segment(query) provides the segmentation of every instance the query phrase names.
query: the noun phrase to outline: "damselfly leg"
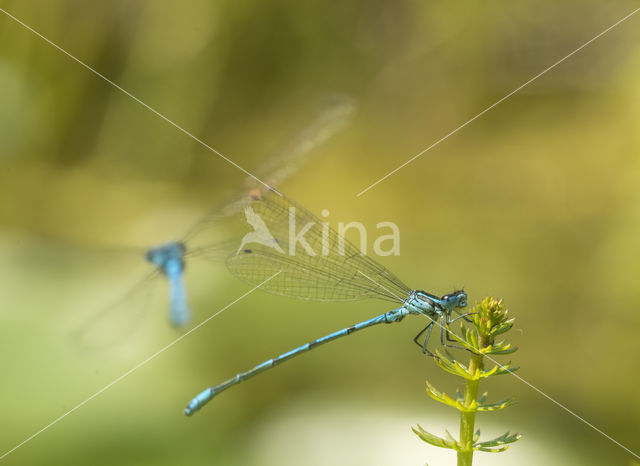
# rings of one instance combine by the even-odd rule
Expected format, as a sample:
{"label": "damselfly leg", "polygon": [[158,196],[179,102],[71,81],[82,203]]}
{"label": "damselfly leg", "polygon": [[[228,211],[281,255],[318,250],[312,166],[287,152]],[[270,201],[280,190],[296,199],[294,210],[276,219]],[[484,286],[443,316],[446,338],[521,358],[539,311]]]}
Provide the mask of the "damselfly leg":
{"label": "damselfly leg", "polygon": [[[440,313],[439,316],[440,323],[438,325],[441,327],[440,332],[441,345],[445,347],[459,349],[464,349],[472,352],[470,349],[456,345],[449,344],[445,342],[455,343],[459,341],[450,336],[451,331],[448,326],[460,319],[463,319],[468,322],[472,322],[468,319],[468,315],[472,315],[476,313],[471,312],[459,315],[452,319],[451,317],[451,313]],[[426,354],[432,357],[436,357],[427,347],[431,333],[436,321],[431,321],[426,327],[419,332],[413,340],[422,350],[423,354]],[[426,333],[424,341],[420,342],[420,338]]]}
{"label": "damselfly leg", "polygon": [[[427,349],[427,344],[429,340],[432,329],[435,323],[433,320],[428,325],[417,334],[413,341],[422,349],[423,354],[427,354],[431,357],[436,357],[433,353]],[[422,344],[417,340],[426,332],[425,340]]]}
{"label": "damselfly leg", "polygon": [[[473,353],[473,351],[467,347],[463,347],[456,345],[446,344],[442,335],[444,333],[447,341],[455,343],[459,341],[451,337],[450,334],[452,332],[449,328],[450,325],[460,319],[464,320],[471,323],[472,322],[468,318],[469,315],[477,314],[474,312],[468,312],[451,319],[451,313],[447,313],[445,325],[442,326],[441,337],[441,344],[445,347],[457,349],[463,349]],[[443,317],[445,316],[441,316],[441,322]]]}

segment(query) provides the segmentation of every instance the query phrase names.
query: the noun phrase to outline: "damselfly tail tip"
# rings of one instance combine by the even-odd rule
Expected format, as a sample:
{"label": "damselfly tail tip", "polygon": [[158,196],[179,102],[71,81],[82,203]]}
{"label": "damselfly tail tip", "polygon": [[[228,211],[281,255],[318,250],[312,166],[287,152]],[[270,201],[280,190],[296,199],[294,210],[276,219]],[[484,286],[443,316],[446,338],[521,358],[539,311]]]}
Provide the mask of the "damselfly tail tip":
{"label": "damselfly tail tip", "polygon": [[180,331],[184,327],[191,321],[191,317],[190,312],[182,312],[184,313],[175,314],[171,316],[170,321],[171,326],[175,329]]}
{"label": "damselfly tail tip", "polygon": [[199,410],[202,406],[196,399],[193,399],[184,409],[184,414],[188,417],[189,417]]}
{"label": "damselfly tail tip", "polygon": [[185,407],[184,412],[186,416],[190,416],[204,406],[214,395],[211,388],[208,388],[205,390],[189,402],[189,404]]}

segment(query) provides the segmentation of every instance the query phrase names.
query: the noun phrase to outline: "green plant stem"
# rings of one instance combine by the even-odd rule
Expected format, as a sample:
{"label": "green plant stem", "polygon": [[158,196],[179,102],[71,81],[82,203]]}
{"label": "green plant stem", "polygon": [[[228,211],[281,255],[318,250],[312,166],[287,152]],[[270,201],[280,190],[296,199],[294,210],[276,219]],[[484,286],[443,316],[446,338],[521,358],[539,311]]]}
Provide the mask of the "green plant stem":
{"label": "green plant stem", "polygon": [[[508,312],[501,301],[488,296],[474,307],[469,322],[473,327],[461,324],[461,336],[447,329],[455,340],[469,350],[472,355],[467,365],[460,362],[449,352],[436,349],[434,358],[437,365],[446,372],[462,378],[465,382],[465,390],[461,395],[457,389],[455,397],[448,396],[445,392],[440,391],[427,381],[427,392],[432,399],[456,409],[460,412],[460,423],[459,440],[455,439],[447,429],[444,438],[424,430],[420,425],[411,429],[421,440],[431,445],[457,451],[457,466],[472,466],[474,451],[497,453],[503,452],[512,444],[522,438],[520,434],[507,432],[500,436],[489,440],[480,441],[480,430],[475,429],[476,412],[484,412],[499,411],[516,403],[509,398],[496,402],[486,402],[486,393],[478,397],[480,380],[517,370],[510,362],[500,365],[488,355],[503,355],[515,352],[517,348],[503,340],[495,342],[496,337],[503,334],[513,327],[513,319],[508,319]],[[485,356],[495,363],[489,370],[485,369]]]}
{"label": "green plant stem", "polygon": [[[464,403],[465,411],[461,411],[460,426],[460,446],[462,450],[457,453],[457,466],[472,466],[473,452],[472,446],[474,433],[476,410],[468,410],[477,399],[480,378],[475,378],[472,380],[466,380],[466,384],[464,396]],[[483,355],[474,353],[471,357],[469,365],[469,372],[474,375],[483,369]],[[482,348],[486,346],[486,341],[482,334],[479,338],[479,347]]]}

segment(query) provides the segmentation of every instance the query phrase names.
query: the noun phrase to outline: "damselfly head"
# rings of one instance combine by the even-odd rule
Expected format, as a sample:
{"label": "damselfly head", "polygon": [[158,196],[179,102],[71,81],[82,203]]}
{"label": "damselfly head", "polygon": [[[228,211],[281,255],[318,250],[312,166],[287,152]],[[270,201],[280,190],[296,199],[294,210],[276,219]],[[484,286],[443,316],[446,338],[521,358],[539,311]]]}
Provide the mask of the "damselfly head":
{"label": "damselfly head", "polygon": [[467,306],[467,293],[463,290],[459,290],[452,293],[444,295],[441,299],[445,302],[445,306],[449,309],[459,308],[463,308]]}
{"label": "damselfly head", "polygon": [[180,242],[171,242],[149,249],[146,253],[146,260],[158,267],[163,268],[169,259],[178,259],[182,261],[186,250],[184,243]]}

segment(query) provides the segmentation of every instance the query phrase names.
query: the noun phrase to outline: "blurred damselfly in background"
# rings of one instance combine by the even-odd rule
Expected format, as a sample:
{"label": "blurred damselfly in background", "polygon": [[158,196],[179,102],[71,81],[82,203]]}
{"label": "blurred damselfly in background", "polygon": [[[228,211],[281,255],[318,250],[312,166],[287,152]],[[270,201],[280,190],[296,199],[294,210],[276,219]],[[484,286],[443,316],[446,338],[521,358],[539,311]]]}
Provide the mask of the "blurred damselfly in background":
{"label": "blurred damselfly in background", "polygon": [[324,101],[317,116],[279,150],[267,157],[262,165],[252,171],[253,177],[247,177],[244,183],[187,230],[181,239],[165,243],[147,250],[129,248],[156,267],[112,302],[92,315],[74,331],[72,335],[84,344],[91,346],[100,346],[117,340],[136,326],[136,319],[133,315],[132,308],[148,308],[148,296],[161,275],[166,276],[169,286],[169,321],[176,329],[185,326],[191,319],[191,312],[184,283],[184,273],[186,265],[194,258],[213,260],[223,259],[238,242],[234,239],[228,239],[234,234],[226,229],[225,219],[232,215],[238,200],[252,193],[262,193],[269,187],[279,186],[305,164],[314,153],[314,149],[334,135],[350,121],[356,110],[355,101],[348,95],[334,94]]}

